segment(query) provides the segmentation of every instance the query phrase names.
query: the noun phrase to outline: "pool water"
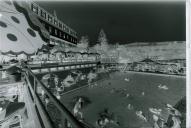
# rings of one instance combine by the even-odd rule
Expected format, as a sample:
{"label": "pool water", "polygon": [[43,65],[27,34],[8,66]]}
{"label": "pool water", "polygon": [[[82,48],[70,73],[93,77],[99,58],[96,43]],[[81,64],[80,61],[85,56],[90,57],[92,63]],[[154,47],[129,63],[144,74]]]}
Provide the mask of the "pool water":
{"label": "pool water", "polygon": [[[110,74],[110,77],[98,82],[98,85],[92,88],[88,87],[78,90],[62,95],[61,101],[72,113],[73,105],[71,103],[75,97],[80,96],[86,97],[92,102],[81,109],[84,115],[85,121],[95,126],[96,126],[96,121],[98,120],[100,112],[107,108],[113,113],[115,118],[120,124],[120,126],[113,126],[111,127],[130,128],[137,128],[144,127],[148,128],[152,127],[152,115],[150,111],[149,113],[149,108],[153,108],[162,109],[162,115],[165,120],[168,116],[165,106],[166,103],[173,105],[175,105],[180,99],[186,95],[186,79],[183,77],[155,75],[151,74],[129,72],[127,73],[115,72]],[[141,110],[149,121],[146,122],[139,118],[135,113]],[[160,84],[168,86],[168,90],[163,90],[158,88],[159,83]],[[127,109],[128,104],[132,104],[133,108],[132,110]],[[125,81],[125,78],[129,78],[131,80],[129,82]],[[127,94],[130,94],[130,96],[126,97]],[[143,92],[146,94],[142,95],[142,93]]]}

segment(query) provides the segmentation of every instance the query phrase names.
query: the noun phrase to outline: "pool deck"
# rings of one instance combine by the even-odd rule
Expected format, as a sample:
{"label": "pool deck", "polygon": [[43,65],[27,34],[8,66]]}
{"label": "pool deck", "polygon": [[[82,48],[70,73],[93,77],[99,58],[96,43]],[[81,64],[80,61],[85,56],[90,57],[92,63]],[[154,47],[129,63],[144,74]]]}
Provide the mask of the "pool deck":
{"label": "pool deck", "polygon": [[179,77],[186,78],[186,75],[182,75],[170,74],[154,73],[150,72],[145,72],[131,71],[125,71],[125,73],[135,73],[147,75],[151,75],[162,76],[175,77]]}

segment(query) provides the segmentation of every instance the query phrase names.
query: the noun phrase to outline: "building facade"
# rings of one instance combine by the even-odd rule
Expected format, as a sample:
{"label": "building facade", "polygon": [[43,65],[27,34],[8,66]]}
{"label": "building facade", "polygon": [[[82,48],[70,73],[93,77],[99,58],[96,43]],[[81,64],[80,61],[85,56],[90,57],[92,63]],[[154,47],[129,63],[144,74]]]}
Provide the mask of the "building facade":
{"label": "building facade", "polygon": [[60,45],[64,47],[76,46],[76,45],[78,41],[77,36],[77,32],[72,29],[72,28],[68,26],[60,20],[58,19],[56,15],[53,15],[51,14],[47,11],[34,2],[30,1],[28,3],[31,10],[38,18],[39,20],[49,33],[50,35],[50,44],[55,45]]}

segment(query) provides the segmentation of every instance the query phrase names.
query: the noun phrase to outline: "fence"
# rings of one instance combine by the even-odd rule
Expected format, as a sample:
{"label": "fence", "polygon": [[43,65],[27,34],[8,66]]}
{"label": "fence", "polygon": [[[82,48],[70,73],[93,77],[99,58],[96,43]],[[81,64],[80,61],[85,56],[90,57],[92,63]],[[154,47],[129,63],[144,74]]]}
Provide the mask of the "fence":
{"label": "fence", "polygon": [[[27,82],[28,90],[32,99],[33,103],[34,102],[38,115],[40,121],[42,125],[42,127],[49,128],[53,128],[57,127],[68,128],[69,123],[72,127],[73,128],[88,128],[92,127],[87,124],[88,123],[78,121],[68,109],[57,99],[43,83],[36,77],[30,69],[29,67],[28,67],[23,63],[22,62],[22,66],[25,71],[24,73],[25,79]],[[54,121],[56,120],[51,117],[50,111],[48,111],[40,93],[38,88],[41,88],[47,96],[52,104],[54,105],[53,111],[55,110],[59,111],[59,115],[56,116],[60,118],[59,120],[59,123]]]}

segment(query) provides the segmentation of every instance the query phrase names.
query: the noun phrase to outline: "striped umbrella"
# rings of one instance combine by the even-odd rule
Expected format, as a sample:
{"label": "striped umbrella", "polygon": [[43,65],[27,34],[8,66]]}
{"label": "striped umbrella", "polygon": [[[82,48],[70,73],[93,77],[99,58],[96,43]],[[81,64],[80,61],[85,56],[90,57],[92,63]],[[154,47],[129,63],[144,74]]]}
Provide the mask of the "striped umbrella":
{"label": "striped umbrella", "polygon": [[[46,43],[42,38],[39,31],[40,30],[34,29],[33,25],[29,24],[29,20],[31,19],[27,19],[25,14],[20,12],[19,12],[16,7],[16,4],[11,1],[7,2],[5,1],[1,1],[3,2],[0,2],[0,46],[0,51],[3,55],[8,54],[12,54],[17,55],[21,54],[32,55]],[[37,25],[40,23],[36,22]],[[35,19],[34,15],[33,18],[34,19]]]}

